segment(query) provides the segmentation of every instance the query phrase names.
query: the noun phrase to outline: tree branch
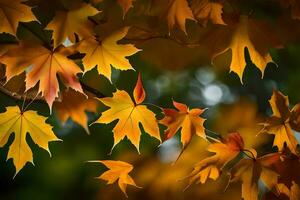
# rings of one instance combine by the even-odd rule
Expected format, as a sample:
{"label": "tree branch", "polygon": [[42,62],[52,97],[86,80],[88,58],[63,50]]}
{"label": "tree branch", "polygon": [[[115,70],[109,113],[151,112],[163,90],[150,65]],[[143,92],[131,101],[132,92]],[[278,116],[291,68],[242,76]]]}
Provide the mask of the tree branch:
{"label": "tree branch", "polygon": [[131,28],[140,31],[147,33],[150,35],[147,37],[125,37],[123,40],[129,43],[141,43],[146,42],[153,39],[164,39],[172,41],[178,44],[179,45],[192,48],[199,47],[200,45],[200,43],[199,42],[191,43],[185,42],[179,39],[168,34],[159,34],[145,28],[134,25],[132,25]]}
{"label": "tree branch", "polygon": [[[1,83],[0,86],[0,92],[6,95],[7,96],[17,100],[24,101],[24,100],[27,101],[31,101],[34,97],[33,98],[30,94],[30,96],[28,96],[25,94],[19,94],[15,92],[13,92],[4,87]],[[40,101],[44,101],[44,98],[43,97],[39,95],[39,96],[35,98],[35,100]]]}
{"label": "tree branch", "polygon": [[[43,96],[39,95],[36,98],[36,96],[31,94],[31,95],[24,93],[25,94],[21,94],[14,92],[13,92],[4,87],[4,86],[1,82],[0,84],[0,92],[7,96],[20,101],[32,101],[32,100],[36,101],[40,101],[45,102],[45,100]],[[82,89],[90,93],[99,98],[102,98],[106,96],[107,95],[105,95],[96,89],[86,84],[81,81],[79,81],[81,85]],[[54,101],[57,102],[61,102],[61,98],[58,98]]]}
{"label": "tree branch", "polygon": [[[180,45],[188,47],[197,47],[201,45],[198,43],[188,43],[180,40],[167,34],[163,35],[153,32],[153,30],[149,30],[135,25],[130,26],[135,30],[141,31],[148,34],[150,36],[144,37],[125,37],[124,40],[125,42],[134,43],[141,43],[146,42],[150,40],[157,39],[166,39],[174,42]],[[44,97],[40,95],[37,97],[27,93],[21,94],[13,92],[4,87],[4,86],[1,82],[0,85],[0,92],[8,96],[17,100],[28,101],[34,100],[41,101],[45,101]],[[101,98],[105,97],[105,95],[96,89],[86,84],[82,81],[79,81],[83,90],[84,90],[94,95],[99,98]],[[33,34],[40,40],[43,42],[46,47],[50,48],[49,45],[48,41],[42,36],[34,31],[31,27],[24,23],[21,23],[22,26]],[[98,22],[91,18],[89,18],[89,20],[96,24],[98,24]],[[60,97],[59,99],[54,100],[59,102],[61,101]],[[99,23],[103,23],[102,21]]]}
{"label": "tree branch", "polygon": [[99,98],[102,98],[107,96],[105,95],[96,89],[86,84],[81,81],[80,82],[80,83],[82,87],[82,89],[87,91]]}

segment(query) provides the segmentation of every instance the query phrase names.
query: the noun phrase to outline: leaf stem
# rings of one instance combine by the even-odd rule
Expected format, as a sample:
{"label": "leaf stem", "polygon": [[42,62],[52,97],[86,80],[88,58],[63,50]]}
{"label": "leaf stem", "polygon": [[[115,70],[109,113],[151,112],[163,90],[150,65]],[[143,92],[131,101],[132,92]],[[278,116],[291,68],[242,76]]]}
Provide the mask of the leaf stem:
{"label": "leaf stem", "polygon": [[[31,100],[40,101],[45,101],[44,97],[40,96],[42,95],[34,96],[27,94],[21,94],[13,92],[4,87],[4,86],[1,82],[0,84],[0,93],[6,94],[5,95],[17,100],[24,101],[33,101]],[[81,81],[79,81],[83,89],[89,92],[99,98],[107,97],[105,95],[99,91],[92,87],[86,84]],[[54,100],[59,102],[62,100],[60,99],[58,100]]]}
{"label": "leaf stem", "polygon": [[81,80],[79,81],[84,91],[85,90],[89,92],[99,98],[102,98],[107,96],[105,95],[96,89],[88,85]]}
{"label": "leaf stem", "polygon": [[[256,159],[256,157],[253,153],[252,151],[251,153],[251,151],[247,149],[243,149],[243,151],[242,151],[244,155],[245,155],[249,158],[254,159]],[[251,156],[249,156],[246,152],[250,153]]]}
{"label": "leaf stem", "polygon": [[161,107],[151,103],[143,103],[140,105],[146,105],[155,107],[161,110],[163,109]]}

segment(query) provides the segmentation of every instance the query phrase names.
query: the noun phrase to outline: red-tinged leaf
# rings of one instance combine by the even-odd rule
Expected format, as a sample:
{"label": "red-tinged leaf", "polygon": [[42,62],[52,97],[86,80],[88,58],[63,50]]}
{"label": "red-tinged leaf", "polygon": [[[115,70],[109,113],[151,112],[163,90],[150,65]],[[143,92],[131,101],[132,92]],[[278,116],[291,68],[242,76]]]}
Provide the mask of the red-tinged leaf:
{"label": "red-tinged leaf", "polygon": [[242,138],[239,133],[230,133],[227,137],[220,142],[213,143],[208,146],[208,151],[215,153],[213,156],[204,159],[199,162],[195,165],[193,170],[189,177],[189,185],[196,183],[202,183],[202,184],[206,182],[208,178],[215,180],[219,177],[223,167],[232,160],[243,150],[244,146],[244,142]]}
{"label": "red-tinged leaf", "polygon": [[203,124],[205,120],[198,115],[200,115],[206,110],[204,109],[200,109],[196,108],[191,110],[184,104],[173,101],[173,103],[174,107],[178,109],[177,110],[173,109],[163,109],[165,116],[161,121],[160,119],[160,123],[166,126],[168,130],[165,130],[165,134],[166,140],[169,139],[175,135],[180,128],[181,130],[181,141],[183,145],[184,149],[188,143],[189,144],[191,140],[193,135],[197,135],[202,137],[205,138],[205,135],[204,128]]}
{"label": "red-tinged leaf", "polygon": [[52,51],[38,44],[20,42],[20,44],[18,47],[10,49],[0,58],[0,62],[6,65],[6,75],[8,80],[14,76],[18,75],[22,73],[26,70],[28,70],[26,77],[26,90],[28,90],[34,86],[39,83],[39,92],[41,92],[49,106],[50,110],[55,99],[58,95],[59,91],[59,84],[57,76],[58,74],[65,85],[65,86],[70,87],[77,91],[83,93],[82,89],[77,77],[77,74],[81,72],[81,69],[72,60],[67,57],[71,53],[65,47],[58,48]]}
{"label": "red-tinged leaf", "polygon": [[136,85],[134,89],[134,94],[133,92],[135,102],[137,103],[135,104],[139,104],[143,102],[145,98],[146,94],[144,89],[143,86],[141,78],[141,73],[140,75],[139,73],[138,78]]}

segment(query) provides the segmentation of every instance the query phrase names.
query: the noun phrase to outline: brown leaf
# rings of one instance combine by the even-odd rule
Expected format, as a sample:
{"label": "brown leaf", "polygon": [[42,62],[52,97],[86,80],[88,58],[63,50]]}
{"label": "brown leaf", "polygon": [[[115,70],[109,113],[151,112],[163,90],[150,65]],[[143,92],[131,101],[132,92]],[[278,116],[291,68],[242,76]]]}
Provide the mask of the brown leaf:
{"label": "brown leaf", "polygon": [[53,106],[58,118],[59,118],[62,123],[64,123],[70,118],[75,122],[79,124],[85,129],[87,133],[89,133],[88,124],[88,120],[87,116],[86,111],[95,112],[97,111],[98,104],[97,100],[92,97],[88,97],[80,93],[75,91],[75,90],[70,89],[68,90],[63,92],[62,97],[62,101],[60,102],[55,102]]}
{"label": "brown leaf", "polygon": [[195,165],[192,173],[190,174],[189,179],[189,185],[193,184],[194,183],[205,183],[209,177],[210,178],[214,180],[215,180],[219,177],[220,173],[220,172],[225,165],[232,160],[243,150],[244,146],[244,142],[239,133],[231,133],[222,141],[223,142],[210,144],[207,149],[209,151],[215,153],[213,156],[204,159],[199,162]]}
{"label": "brown leaf", "polygon": [[170,0],[169,3],[169,8],[167,12],[167,20],[169,29],[169,33],[176,24],[186,35],[187,33],[185,24],[187,19],[194,20],[195,20],[193,15],[192,11],[189,6],[187,0]]}
{"label": "brown leaf", "polygon": [[270,101],[269,101],[273,112],[272,116],[268,118],[264,124],[264,129],[261,131],[271,134],[275,134],[273,145],[278,147],[279,151],[283,151],[285,143],[289,149],[290,149],[292,153],[297,154],[297,147],[298,143],[296,139],[292,130],[294,128],[298,129],[299,125],[297,120],[299,117],[298,106],[297,106],[291,110],[294,110],[292,115],[289,109],[289,104],[288,97],[283,95],[281,92],[274,90]]}
{"label": "brown leaf", "polygon": [[259,158],[256,158],[256,153],[253,149],[254,158],[248,159],[250,158],[245,158],[240,161],[234,167],[231,171],[231,182],[242,181],[242,198],[245,200],[258,200],[258,194],[259,190],[258,185],[258,181],[261,180],[269,190],[272,190],[277,184],[278,177],[279,175],[271,169],[271,166],[279,160],[279,153],[269,154]]}
{"label": "brown leaf", "polygon": [[86,37],[93,35],[93,24],[88,18],[89,16],[93,16],[100,12],[95,8],[90,5],[85,3],[81,3],[81,4],[68,11],[57,11],[52,21],[47,25],[46,29],[53,30],[54,48],[55,48],[62,44],[66,39],[70,39],[71,41],[75,41],[75,37],[74,33],[78,34],[81,38]]}
{"label": "brown leaf", "polygon": [[208,0],[193,0],[191,6],[191,8],[193,12],[195,17],[199,22],[205,26],[206,26],[208,21],[210,21],[214,24],[218,24],[225,25],[225,23],[222,18],[223,8],[223,6],[221,2]]}

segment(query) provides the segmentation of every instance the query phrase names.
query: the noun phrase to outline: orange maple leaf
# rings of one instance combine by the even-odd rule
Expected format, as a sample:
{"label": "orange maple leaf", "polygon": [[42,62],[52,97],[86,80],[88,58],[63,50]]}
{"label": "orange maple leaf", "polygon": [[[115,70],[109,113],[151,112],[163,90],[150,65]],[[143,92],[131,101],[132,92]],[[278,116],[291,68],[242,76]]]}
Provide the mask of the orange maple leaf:
{"label": "orange maple leaf", "polygon": [[73,8],[67,11],[57,11],[56,14],[51,22],[47,25],[46,29],[53,30],[54,48],[55,48],[61,44],[67,39],[70,39],[71,41],[75,41],[75,37],[74,33],[78,34],[81,38],[93,35],[93,24],[88,18],[89,16],[93,16],[100,12],[95,8],[90,5],[85,3],[81,3],[80,5],[77,5]]}
{"label": "orange maple leaf", "polygon": [[176,25],[186,34],[187,34],[185,24],[187,19],[194,20],[195,20],[191,9],[188,4],[187,0],[171,0],[169,3],[169,8],[167,12],[167,19],[169,30],[170,31]]}
{"label": "orange maple leaf", "polygon": [[263,123],[264,127],[262,131],[263,132],[275,135],[274,140],[273,146],[277,146],[280,152],[284,149],[284,144],[286,144],[293,154],[298,154],[297,149],[298,142],[297,141],[292,130],[293,129],[299,132],[300,120],[299,122],[300,115],[299,108],[300,104],[297,104],[290,112],[289,107],[289,102],[288,97],[283,95],[280,91],[274,90],[271,99],[269,100],[273,113],[274,114],[270,117]]}
{"label": "orange maple leaf", "polygon": [[193,135],[197,135],[204,138],[206,137],[205,135],[203,123],[204,123],[205,119],[199,117],[205,110],[206,109],[193,108],[195,109],[190,109],[184,104],[173,101],[173,105],[178,110],[172,109],[163,109],[165,116],[161,121],[160,119],[160,123],[166,126],[168,130],[165,130],[165,139],[167,140],[174,136],[181,128],[181,141],[183,145],[183,150],[189,144],[191,140]]}
{"label": "orange maple leaf", "polygon": [[196,19],[200,22],[205,26],[209,20],[214,24],[220,24],[225,25],[225,23],[222,18],[223,8],[223,7],[222,3],[209,0],[193,0],[191,6],[191,8]]}
{"label": "orange maple leaf", "polygon": [[70,53],[67,48],[62,47],[56,49],[52,51],[38,44],[29,44],[22,41],[19,46],[11,49],[0,58],[0,62],[6,65],[6,75],[8,80],[14,76],[20,74],[26,70],[28,70],[26,77],[26,90],[27,90],[33,87],[39,82],[39,92],[41,92],[48,104],[51,111],[51,107],[56,97],[58,97],[59,85],[57,75],[58,74],[66,86],[70,87],[77,91],[82,92],[82,89],[76,75],[77,73],[81,72],[80,68],[71,60],[67,57]]}
{"label": "orange maple leaf", "polygon": [[31,10],[31,8],[21,2],[21,0],[13,0],[15,1],[7,0],[1,0],[0,3],[0,17],[1,21],[0,30],[1,34],[3,32],[9,33],[13,35],[16,35],[17,29],[19,22],[25,22],[36,21],[36,19],[34,15]]}
{"label": "orange maple leaf", "polygon": [[242,181],[242,198],[245,200],[258,200],[258,184],[259,180],[263,182],[266,187],[271,191],[277,184],[278,179],[279,175],[271,169],[271,166],[277,162],[278,162],[280,157],[278,153],[268,154],[262,157],[257,158],[257,154],[255,150],[252,149],[253,158],[244,158],[240,161],[232,168],[231,173],[231,178],[230,182]]}
{"label": "orange maple leaf", "polygon": [[101,163],[106,166],[109,170],[105,172],[97,178],[100,179],[107,181],[107,184],[112,184],[118,180],[118,184],[120,188],[127,198],[126,188],[128,184],[136,187],[138,188],[142,188],[136,185],[136,184],[129,174],[133,169],[133,167],[131,164],[121,161],[105,160],[101,160],[103,161],[88,161],[91,162],[96,162]]}
{"label": "orange maple leaf", "polygon": [[94,123],[110,123],[116,120],[119,120],[113,130],[114,136],[114,143],[113,148],[117,144],[126,136],[139,151],[139,147],[141,131],[140,132],[139,124],[142,125],[146,133],[160,140],[160,134],[158,124],[154,113],[148,109],[145,105],[141,105],[145,98],[145,92],[142,85],[141,76],[139,75],[137,83],[134,90],[134,102],[126,91],[118,90],[113,94],[113,97],[107,97],[99,99],[99,101],[111,108],[101,114],[100,118]]}
{"label": "orange maple leaf", "polygon": [[97,111],[98,103],[93,97],[86,97],[85,95],[70,89],[71,90],[64,91],[62,94],[62,101],[60,102],[55,102],[53,105],[54,110],[57,114],[58,117],[62,123],[64,123],[70,118],[75,122],[81,125],[86,131],[89,135],[88,122],[88,118],[86,113],[84,112],[88,111],[91,112],[95,112]]}
{"label": "orange maple leaf", "polygon": [[218,143],[218,142],[210,144],[207,149],[207,150],[216,154],[208,158],[202,160],[195,165],[192,173],[188,176],[189,180],[189,186],[194,183],[205,183],[208,178],[215,180],[220,176],[220,172],[225,165],[232,160],[243,150],[244,146],[244,142],[242,138],[239,133],[231,133],[224,139],[222,139],[222,142]]}

